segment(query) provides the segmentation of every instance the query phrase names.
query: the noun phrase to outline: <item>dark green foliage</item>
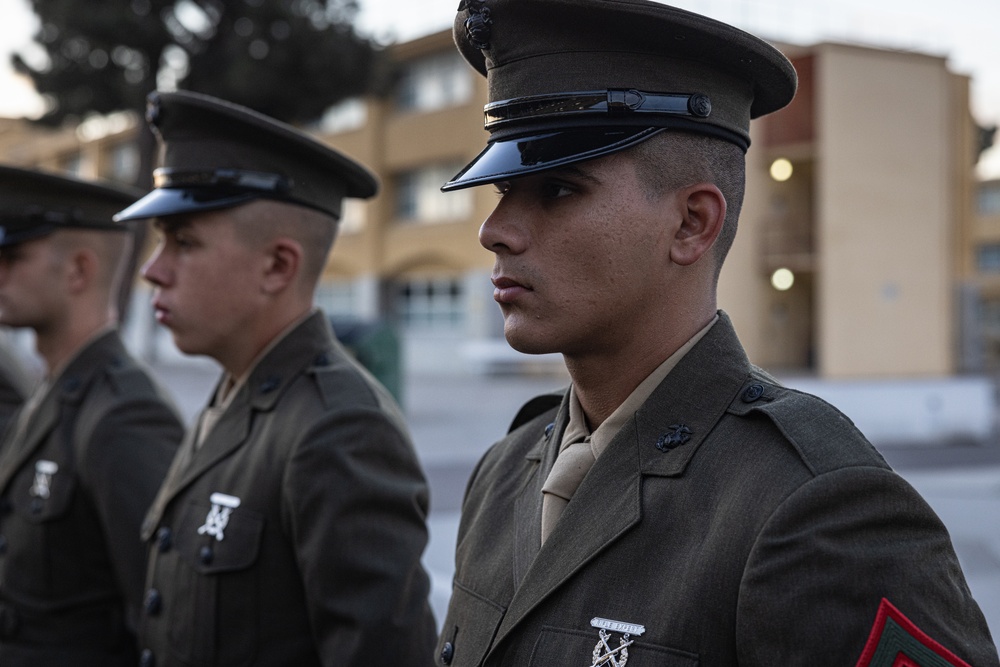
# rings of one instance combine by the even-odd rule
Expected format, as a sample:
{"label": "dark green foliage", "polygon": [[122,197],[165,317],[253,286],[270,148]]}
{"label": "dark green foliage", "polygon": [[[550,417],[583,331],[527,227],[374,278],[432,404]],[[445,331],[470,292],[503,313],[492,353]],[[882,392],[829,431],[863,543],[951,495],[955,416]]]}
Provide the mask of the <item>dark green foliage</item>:
{"label": "dark green foliage", "polygon": [[[29,0],[42,25],[34,39],[47,51],[49,63],[35,68],[16,53],[11,59],[16,70],[32,78],[36,90],[48,100],[49,110],[37,122],[53,126],[79,121],[93,113],[105,114],[122,110],[144,111],[146,94],[158,88],[180,88],[213,95],[243,105],[292,124],[303,123],[318,119],[327,107],[344,98],[368,92],[381,92],[389,79],[379,49],[352,29],[359,8],[356,0]],[[136,137],[140,157],[134,185],[150,188],[155,141],[143,124]],[[147,226],[134,226],[136,240],[127,267],[128,275],[134,275]],[[117,303],[123,319],[128,307],[132,281],[125,280]]]}
{"label": "dark green foliage", "polygon": [[290,123],[316,120],[328,106],[343,98],[376,88],[379,52],[371,42],[355,33],[352,23],[359,8],[354,0],[87,0],[30,0],[43,25],[35,38],[47,51],[50,63],[35,69],[16,54],[13,58],[15,69],[32,77],[37,91],[49,99],[52,108],[40,121],[51,125],[81,118],[92,112],[105,113],[126,109],[143,109],[146,94],[161,84],[210,94],[239,103]]}

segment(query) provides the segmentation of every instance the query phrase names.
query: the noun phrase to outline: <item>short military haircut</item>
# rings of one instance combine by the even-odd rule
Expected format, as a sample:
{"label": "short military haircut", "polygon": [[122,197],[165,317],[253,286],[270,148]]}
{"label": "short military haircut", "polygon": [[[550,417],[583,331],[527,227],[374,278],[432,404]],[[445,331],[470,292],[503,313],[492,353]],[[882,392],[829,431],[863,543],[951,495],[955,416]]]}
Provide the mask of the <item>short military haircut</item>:
{"label": "short military haircut", "polygon": [[129,278],[124,275],[127,264],[126,260],[131,251],[133,240],[132,236],[124,227],[118,230],[102,230],[59,228],[52,235],[53,245],[62,258],[77,250],[88,249],[97,257],[97,269],[95,275],[97,287],[111,299],[119,292],[123,280]]}
{"label": "short military haircut", "polygon": [[303,287],[314,289],[324,269],[338,229],[338,221],[333,217],[316,209],[263,199],[230,209],[237,237],[251,247],[258,247],[279,237],[292,238],[303,247],[303,261],[300,275]]}
{"label": "short military haircut", "polygon": [[715,275],[716,279],[736,236],[737,226],[745,191],[745,158],[741,149],[735,144],[712,137],[682,132],[664,131],[629,149],[630,155],[636,162],[638,174],[651,197],[701,182],[714,183],[726,198],[727,212],[723,227],[713,247],[713,255],[716,262]]}

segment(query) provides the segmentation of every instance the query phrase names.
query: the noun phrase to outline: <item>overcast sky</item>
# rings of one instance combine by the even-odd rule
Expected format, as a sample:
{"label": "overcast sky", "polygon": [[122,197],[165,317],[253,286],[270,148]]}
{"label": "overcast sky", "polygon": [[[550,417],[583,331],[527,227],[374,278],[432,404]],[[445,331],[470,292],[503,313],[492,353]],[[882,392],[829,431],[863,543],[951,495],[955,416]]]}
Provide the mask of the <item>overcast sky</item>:
{"label": "overcast sky", "polygon": [[[770,0],[678,0],[671,4],[737,25],[764,38],[808,45],[823,40],[855,42],[877,46],[911,50],[947,57],[952,71],[972,76],[973,115],[983,125],[1000,124],[1000,0]],[[383,41],[406,40],[449,27],[459,0],[362,0],[361,29]],[[38,112],[40,107],[29,84],[14,77],[9,70],[9,53],[23,48],[30,42],[36,23],[25,0],[0,0],[0,116],[14,117]],[[995,148],[979,168],[983,176],[1000,177],[1000,148]]]}

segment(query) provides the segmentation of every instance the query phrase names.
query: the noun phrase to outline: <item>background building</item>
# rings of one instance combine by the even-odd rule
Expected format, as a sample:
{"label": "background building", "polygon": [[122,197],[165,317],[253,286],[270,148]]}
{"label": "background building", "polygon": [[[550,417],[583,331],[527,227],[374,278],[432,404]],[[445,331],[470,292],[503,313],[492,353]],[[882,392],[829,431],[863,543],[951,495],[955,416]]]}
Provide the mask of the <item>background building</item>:
{"label": "background building", "polygon": [[[1000,366],[1000,181],[977,186],[974,175],[980,133],[970,114],[968,78],[951,72],[944,57],[825,42],[811,47],[780,45],[800,72],[799,94],[788,108],[754,123],[748,161],[748,189],[739,233],[720,280],[720,306],[729,312],[754,362],[785,374],[805,373],[827,378],[940,376]],[[400,335],[408,371],[465,372],[561,368],[559,357],[525,357],[507,348],[489,280],[493,256],[479,246],[476,232],[496,201],[491,187],[442,194],[438,188],[485,146],[482,116],[487,86],[456,53],[448,30],[390,48],[401,72],[393,93],[387,97],[349,100],[330,110],[311,132],[371,167],[383,182],[379,196],[368,202],[350,202],[316,301],[332,314],[393,323]],[[83,176],[127,180],[138,163],[132,146],[136,120],[124,114],[88,121],[75,130],[44,131],[17,120],[0,124],[0,150],[7,162],[68,170]],[[174,354],[166,335],[153,324],[144,287],[137,290],[129,324],[129,340],[142,355]]]}

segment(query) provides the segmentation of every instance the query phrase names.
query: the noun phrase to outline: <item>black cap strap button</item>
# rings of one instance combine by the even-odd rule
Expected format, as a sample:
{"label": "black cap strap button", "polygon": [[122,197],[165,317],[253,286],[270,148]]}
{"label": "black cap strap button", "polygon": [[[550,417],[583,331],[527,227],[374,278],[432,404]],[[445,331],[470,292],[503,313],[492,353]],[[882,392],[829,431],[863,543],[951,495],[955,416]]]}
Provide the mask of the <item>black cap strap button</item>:
{"label": "black cap strap button", "polygon": [[700,93],[691,96],[688,101],[688,109],[691,114],[699,118],[707,118],[711,114],[712,106],[710,98],[706,95]]}

